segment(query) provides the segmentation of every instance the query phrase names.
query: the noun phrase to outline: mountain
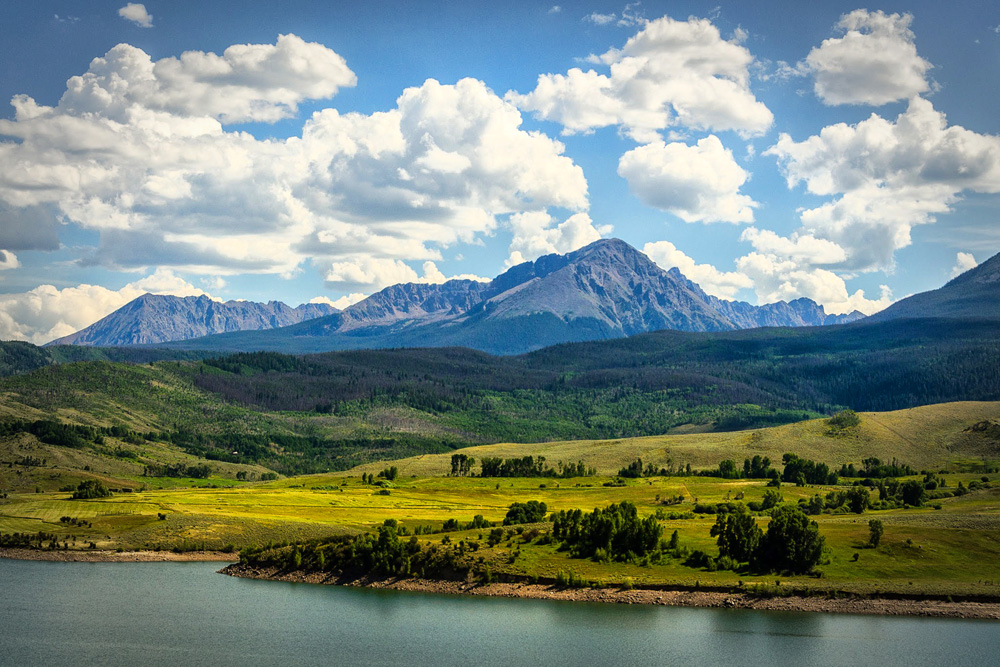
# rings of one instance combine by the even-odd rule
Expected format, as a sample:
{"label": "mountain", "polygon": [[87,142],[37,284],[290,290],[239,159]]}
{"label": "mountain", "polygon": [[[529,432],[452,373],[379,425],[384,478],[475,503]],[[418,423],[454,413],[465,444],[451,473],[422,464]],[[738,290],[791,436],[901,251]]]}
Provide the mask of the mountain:
{"label": "mountain", "polygon": [[336,314],[280,329],[226,334],[175,344],[189,349],[246,350],[268,349],[303,353],[366,348],[464,346],[496,354],[517,354],[559,343],[617,338],[664,329],[703,332],[774,326],[816,326],[853,321],[862,317],[860,313],[838,316],[827,315],[821,306],[807,299],[759,306],[722,300],[708,295],[675,268],[666,272],[642,253],[619,239],[603,239],[565,255],[552,254],[513,267],[488,283],[457,279],[437,285],[409,284],[391,286]]}
{"label": "mountain", "polygon": [[268,329],[287,326],[337,312],[334,307],[324,304],[305,304],[292,308],[281,302],[260,303],[241,301],[217,302],[205,296],[190,297],[144,294],[83,330],[51,342],[47,345],[123,346],[156,344],[201,337],[226,332]]}
{"label": "mountain", "polygon": [[884,310],[868,318],[872,321],[885,321],[899,319],[929,318],[1000,320],[1000,253],[976,267],[958,276],[939,289],[921,293],[902,299]]}

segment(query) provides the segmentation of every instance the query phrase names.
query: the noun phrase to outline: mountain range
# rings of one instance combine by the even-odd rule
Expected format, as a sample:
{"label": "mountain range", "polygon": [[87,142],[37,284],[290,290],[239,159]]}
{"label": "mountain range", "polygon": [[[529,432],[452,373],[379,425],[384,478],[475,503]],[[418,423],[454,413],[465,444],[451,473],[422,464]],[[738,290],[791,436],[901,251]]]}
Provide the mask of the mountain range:
{"label": "mountain range", "polygon": [[286,326],[338,312],[336,308],[325,304],[302,304],[295,309],[281,302],[258,303],[245,301],[218,302],[206,296],[179,297],[166,295],[144,294],[95,323],[71,335],[52,341],[49,345],[125,346],[148,345],[200,337],[227,332],[267,329]]}
{"label": "mountain range", "polygon": [[744,302],[723,300],[707,294],[675,268],[665,272],[645,255],[619,239],[603,239],[566,255],[552,254],[513,267],[491,281],[453,280],[440,284],[395,284],[340,312],[320,312],[316,303],[291,309],[283,304],[219,303],[208,300],[145,295],[87,329],[53,343],[85,345],[146,345],[167,343],[172,347],[226,351],[275,350],[303,353],[365,348],[463,346],[497,354],[516,354],[559,343],[624,337],[655,330],[722,331],[769,326],[815,326],[852,322],[863,314],[830,315],[808,298],[756,306]]}
{"label": "mountain range", "polygon": [[[498,354],[517,354],[559,343],[618,338],[665,329],[696,332],[724,331],[765,327],[799,327],[850,323],[865,317],[859,312],[832,316],[814,301],[805,298],[759,306],[710,296],[675,268],[664,271],[645,255],[619,239],[603,239],[566,255],[552,254],[513,267],[491,281],[453,280],[440,284],[409,283],[390,286],[342,311],[325,304],[305,304],[294,308],[278,302],[215,301],[207,297],[180,297],[146,294],[85,329],[55,341],[49,345],[126,346],[164,345],[186,349],[230,351],[275,350],[301,353],[364,348],[461,346]],[[872,322],[919,318],[1000,319],[1000,254],[937,289],[909,297],[866,319]]]}

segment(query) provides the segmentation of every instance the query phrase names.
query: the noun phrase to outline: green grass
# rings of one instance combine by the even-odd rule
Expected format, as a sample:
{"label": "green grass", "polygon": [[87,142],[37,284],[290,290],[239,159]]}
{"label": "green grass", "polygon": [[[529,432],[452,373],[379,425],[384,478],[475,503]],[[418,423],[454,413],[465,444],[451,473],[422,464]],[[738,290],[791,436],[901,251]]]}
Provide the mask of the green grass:
{"label": "green grass", "polygon": [[[948,488],[982,477],[971,469],[1000,457],[1000,448],[987,432],[971,433],[969,426],[1000,417],[1000,403],[956,403],[885,413],[863,413],[860,427],[832,437],[823,419],[748,432],[679,434],[635,439],[492,445],[462,450],[473,457],[543,455],[551,464],[581,460],[599,470],[602,476],[571,479],[447,477],[451,455],[425,455],[392,462],[401,472],[387,496],[360,482],[361,474],[381,471],[389,463],[367,464],[346,472],[298,476],[265,483],[236,482],[235,473],[250,467],[215,462],[210,480],[142,478],[140,464],[88,449],[68,449],[41,444],[25,433],[0,442],[0,501],[0,532],[49,532],[76,549],[93,542],[103,548],[195,549],[295,541],[373,529],[389,517],[407,526],[439,526],[448,518],[468,523],[476,514],[499,523],[512,502],[543,500],[551,511],[580,508],[587,511],[626,499],[636,504],[641,514],[692,510],[692,502],[717,503],[744,493],[744,502],[762,499],[765,488],[761,480],[724,480],[706,477],[659,477],[627,481],[623,487],[603,487],[611,474],[638,457],[657,466],[690,463],[696,468],[716,466],[721,459],[767,454],[776,464],[786,450],[836,466],[874,455],[886,460],[895,456],[916,468],[947,469]],[[824,514],[816,518],[829,546],[821,577],[780,577],[782,586],[827,591],[1000,595],[995,563],[1000,562],[1000,487],[939,501],[942,509],[923,508],[850,514]],[[552,545],[520,544],[520,537],[488,549],[477,530],[449,534],[451,543],[472,540],[483,545],[467,555],[474,570],[489,565],[493,573],[552,578],[558,571],[573,572],[586,579],[616,584],[628,576],[638,585],[774,586],[775,577],[695,570],[673,560],[651,566],[572,559]],[[709,532],[715,517],[698,515],[694,519],[662,521],[665,539],[676,529],[684,547],[717,553]],[[56,488],[94,477],[113,487],[137,490],[100,500],[74,501]],[[109,443],[133,448],[139,457],[164,462],[200,462],[171,445]],[[831,490],[827,487],[796,487],[785,484],[780,489],[787,503]],[[886,524],[880,548],[866,549],[868,519],[878,517]],[[47,460],[44,466],[26,467],[11,464],[24,455]],[[666,508],[655,500],[683,494],[683,504]],[[74,526],[59,522],[64,515],[89,522],[93,526]],[[420,540],[441,544],[444,535],[429,535]],[[989,474],[992,484],[1000,484],[1000,475]]]}
{"label": "green grass", "polygon": [[[629,481],[625,487],[603,487],[604,477],[560,480],[424,477],[399,479],[389,496],[377,495],[356,476],[320,475],[227,489],[158,489],[93,501],[71,501],[66,494],[22,494],[0,501],[0,532],[45,530],[82,548],[91,540],[106,548],[219,548],[288,540],[295,541],[373,529],[387,518],[395,518],[408,527],[438,525],[450,517],[465,523],[478,514],[499,523],[511,503],[537,499],[547,503],[551,511],[575,508],[587,510],[623,500],[633,501],[644,516],[657,510],[656,498],[685,493],[686,503],[664,510],[690,510],[693,498],[712,504],[744,491],[746,500],[761,498],[765,486],[758,481],[700,478],[658,478]],[[462,540],[481,542],[480,550],[469,553],[471,567],[480,569],[488,562],[493,573],[552,578],[559,571],[572,571],[585,578],[613,584],[628,576],[638,585],[731,586],[772,585],[777,577],[787,587],[825,591],[1000,595],[995,563],[1000,562],[1000,488],[995,488],[941,501],[942,509],[923,508],[854,514],[826,514],[816,517],[828,545],[827,562],[821,565],[822,577],[780,577],[694,570],[675,560],[651,566],[572,559],[552,545],[521,544],[518,536],[491,549],[480,536],[489,531],[476,530],[447,534],[453,545]],[[715,553],[714,539],[708,535],[715,517],[698,515],[695,519],[663,521],[664,538],[677,529],[683,546]],[[876,516],[887,525],[881,547],[867,549],[867,521]],[[787,503],[829,488],[782,486]],[[93,521],[93,529],[59,524],[62,515]],[[947,475],[950,486],[979,477],[968,474]],[[423,542],[440,543],[444,534],[421,536]],[[314,490],[311,486],[343,486],[335,490]]]}

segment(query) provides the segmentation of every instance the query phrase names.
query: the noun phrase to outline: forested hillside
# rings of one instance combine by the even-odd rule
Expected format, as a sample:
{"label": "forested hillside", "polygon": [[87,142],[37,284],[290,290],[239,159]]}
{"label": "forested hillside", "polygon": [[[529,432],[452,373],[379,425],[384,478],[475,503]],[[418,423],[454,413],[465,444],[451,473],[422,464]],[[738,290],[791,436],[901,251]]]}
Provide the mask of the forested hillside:
{"label": "forested hillside", "polygon": [[[502,421],[521,401],[542,422],[548,411],[560,405],[579,430],[572,437],[612,437],[658,432],[679,424],[714,420],[719,428],[738,428],[770,421],[792,421],[805,412],[829,414],[842,407],[881,411],[956,400],[995,400],[1000,397],[1000,373],[985,371],[1000,368],[1000,345],[993,322],[966,322],[959,328],[945,320],[907,320],[892,322],[803,329],[769,329],[699,334],[664,331],[618,340],[555,346],[519,357],[497,357],[462,349],[378,350],[291,357],[273,353],[249,353],[208,360],[198,367],[193,380],[198,386],[231,400],[266,409],[340,413],[361,403],[406,406],[437,413],[474,410],[492,413],[491,421]],[[607,407],[626,406],[617,424]],[[763,407],[755,416],[734,407],[751,405]],[[661,407],[667,405],[670,416],[663,419]]]}

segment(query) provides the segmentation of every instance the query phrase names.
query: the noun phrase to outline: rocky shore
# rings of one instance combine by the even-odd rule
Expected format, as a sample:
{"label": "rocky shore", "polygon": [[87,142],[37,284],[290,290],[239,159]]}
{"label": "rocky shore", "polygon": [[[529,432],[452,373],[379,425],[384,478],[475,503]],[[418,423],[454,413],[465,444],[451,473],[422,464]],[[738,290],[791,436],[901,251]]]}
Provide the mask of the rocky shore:
{"label": "rocky shore", "polygon": [[0,557],[19,560],[70,562],[166,562],[170,561],[187,562],[203,561],[232,563],[238,559],[238,554],[213,551],[196,551],[177,553],[170,551],[125,551],[121,552],[104,550],[54,550],[50,551],[19,548],[1,548]]}
{"label": "rocky shore", "polygon": [[287,572],[271,568],[254,568],[233,563],[220,571],[229,576],[291,582],[342,585],[433,593],[545,599],[608,603],[788,611],[987,619],[1000,620],[1000,603],[986,602],[949,602],[941,600],[922,600],[851,597],[834,598],[815,596],[804,597],[796,596],[762,597],[736,592],[602,588],[562,588],[541,584],[517,583],[477,583],[409,578],[394,578],[345,580],[328,573]]}

